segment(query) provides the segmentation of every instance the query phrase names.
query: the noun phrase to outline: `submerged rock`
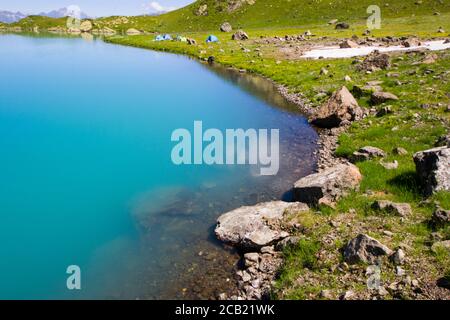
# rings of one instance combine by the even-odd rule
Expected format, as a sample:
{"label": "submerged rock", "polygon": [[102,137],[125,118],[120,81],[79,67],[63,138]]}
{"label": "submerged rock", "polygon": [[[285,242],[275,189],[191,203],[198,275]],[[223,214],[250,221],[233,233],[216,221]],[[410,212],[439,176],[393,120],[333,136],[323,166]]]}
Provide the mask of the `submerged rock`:
{"label": "submerged rock", "polygon": [[344,260],[349,263],[352,264],[362,262],[374,264],[380,256],[392,254],[392,250],[375,239],[365,234],[359,234],[357,237],[349,241],[349,242],[344,249]]}
{"label": "submerged rock", "polygon": [[338,127],[344,122],[360,120],[364,117],[364,112],[348,89],[344,85],[340,90],[336,91],[330,98],[327,103],[318,108],[311,117],[311,123],[320,127],[329,128]]}
{"label": "submerged rock", "polygon": [[239,247],[245,250],[258,249],[272,244],[290,235],[279,227],[281,223],[288,212],[297,212],[310,210],[305,203],[289,203],[281,201],[274,201],[272,202],[261,203],[254,206],[245,206],[231,211],[222,215],[218,218],[215,233],[219,240]]}
{"label": "submerged rock", "polygon": [[347,194],[350,190],[354,190],[358,187],[362,177],[358,168],[352,164],[349,163],[345,164],[339,164],[335,166],[318,173],[307,176],[297,181],[294,185],[294,189],[293,191],[295,200],[313,205],[324,204],[330,204],[335,203],[338,199]]}
{"label": "submerged rock", "polygon": [[414,153],[414,160],[416,167],[416,172],[424,188],[425,195],[430,195],[437,191],[450,191],[450,147],[438,147],[420,152]]}

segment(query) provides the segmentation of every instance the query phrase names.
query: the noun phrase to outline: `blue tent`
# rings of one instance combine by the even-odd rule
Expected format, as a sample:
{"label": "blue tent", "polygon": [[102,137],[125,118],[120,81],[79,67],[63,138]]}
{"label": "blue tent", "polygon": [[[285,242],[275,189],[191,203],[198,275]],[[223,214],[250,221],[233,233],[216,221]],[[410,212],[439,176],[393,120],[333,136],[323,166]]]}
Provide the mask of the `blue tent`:
{"label": "blue tent", "polygon": [[157,35],[155,38],[155,41],[163,41],[164,39],[165,38],[161,35]]}
{"label": "blue tent", "polygon": [[166,41],[173,40],[170,34],[165,34],[163,37],[164,40]]}
{"label": "blue tent", "polygon": [[209,35],[207,39],[206,40],[207,43],[215,42],[219,42],[219,39],[214,35]]}

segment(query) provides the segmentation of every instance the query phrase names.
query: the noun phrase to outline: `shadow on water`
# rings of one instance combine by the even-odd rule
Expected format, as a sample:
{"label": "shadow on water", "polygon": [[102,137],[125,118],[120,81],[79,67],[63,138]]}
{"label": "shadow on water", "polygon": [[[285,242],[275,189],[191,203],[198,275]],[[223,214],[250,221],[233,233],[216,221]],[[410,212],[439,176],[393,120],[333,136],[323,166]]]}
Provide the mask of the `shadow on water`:
{"label": "shadow on water", "polygon": [[261,76],[252,73],[240,72],[237,70],[232,68],[228,68],[215,63],[213,65],[202,63],[205,67],[227,81],[236,85],[243,89],[254,96],[265,102],[269,105],[282,110],[300,115],[300,111],[297,105],[289,101],[284,97],[281,94],[278,90],[276,85],[271,81]]}

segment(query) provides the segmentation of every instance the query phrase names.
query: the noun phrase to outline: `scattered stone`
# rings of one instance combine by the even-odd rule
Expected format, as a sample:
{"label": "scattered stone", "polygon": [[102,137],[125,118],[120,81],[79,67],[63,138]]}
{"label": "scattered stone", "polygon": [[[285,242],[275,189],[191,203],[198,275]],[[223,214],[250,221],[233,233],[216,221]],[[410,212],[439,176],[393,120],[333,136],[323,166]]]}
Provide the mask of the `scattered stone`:
{"label": "scattered stone", "polygon": [[394,170],[398,168],[398,162],[399,161],[395,160],[392,162],[386,162],[380,161],[380,165],[384,167],[385,169],[390,170]]}
{"label": "scattered stone", "polygon": [[345,40],[339,44],[340,48],[357,48],[358,46],[359,45],[355,42],[351,40]]}
{"label": "scattered stone", "polygon": [[436,227],[443,227],[449,224],[450,222],[450,210],[445,210],[440,207],[437,207],[433,213],[432,220],[432,224]]}
{"label": "scattered stone", "polygon": [[404,269],[399,266],[396,266],[396,275],[399,276],[404,276],[406,274]]}
{"label": "scattered stone", "polygon": [[350,76],[348,75],[347,74],[344,78],[344,81],[348,82],[352,82],[352,80]]}
{"label": "scattered stone", "polygon": [[209,56],[207,60],[208,64],[212,65],[212,63],[213,65],[215,61],[215,57],[213,56]]}
{"label": "scattered stone", "polygon": [[311,117],[311,123],[312,123],[320,127],[331,128],[340,126],[343,121],[354,121],[362,119],[364,116],[364,112],[355,99],[344,85],[342,88],[334,93],[327,102],[318,108]]}
{"label": "scattered stone", "polygon": [[384,212],[394,214],[403,217],[410,215],[412,212],[411,206],[407,203],[395,203],[391,201],[387,200],[377,200],[372,204],[372,208],[375,210],[384,211]]}
{"label": "scattered stone", "polygon": [[446,39],[444,42],[444,44],[446,44],[450,43],[450,39]]}
{"label": "scattered stone", "polygon": [[392,254],[390,258],[393,263],[398,266],[398,265],[402,265],[405,261],[405,254],[403,250],[399,248]]}
{"label": "scattered stone", "polygon": [[280,224],[285,216],[289,212],[300,212],[309,210],[308,206],[303,203],[290,203],[279,201],[261,203],[254,206],[244,206],[224,214],[219,217],[215,231],[217,237],[222,241],[240,247],[245,250],[258,249],[272,244],[289,236],[288,233],[280,229]]}
{"label": "scattered stone", "polygon": [[376,105],[389,101],[394,100],[398,100],[398,97],[395,95],[391,93],[387,92],[379,92],[381,91],[372,93],[371,100],[372,104]]}
{"label": "scattered stone", "polygon": [[416,172],[424,188],[424,191],[427,196],[437,191],[450,191],[450,147],[439,147],[415,153],[414,156],[414,160],[416,167]]}
{"label": "scattered stone", "polygon": [[232,40],[248,40],[249,38],[247,34],[247,33],[242,30],[239,30],[232,35]]}
{"label": "scattered stone", "polygon": [[221,25],[220,30],[223,32],[230,32],[232,31],[232,27],[230,23],[226,22],[225,22]]}
{"label": "scattered stone", "polygon": [[308,30],[304,32],[304,36],[310,37],[313,36],[312,32],[309,30]]}
{"label": "scattered stone", "polygon": [[201,5],[200,5],[194,13],[195,15],[200,16],[204,16],[208,15],[208,6],[207,4],[203,4]]}
{"label": "scattered stone", "polygon": [[338,19],[333,19],[328,22],[329,25],[333,25],[337,23],[338,21]]}
{"label": "scattered stone", "polygon": [[433,53],[431,54],[426,55],[424,59],[420,62],[423,64],[433,64],[437,61],[438,57],[436,54]]}
{"label": "scattered stone", "polygon": [[354,292],[350,290],[348,291],[347,291],[340,295],[339,299],[342,300],[348,300],[352,298],[353,296],[354,298]]}
{"label": "scattered stone", "polygon": [[444,240],[446,241],[442,241],[436,242],[432,245],[431,250],[435,253],[436,253],[440,250],[447,250],[450,254],[450,240]]}
{"label": "scattered stone", "polygon": [[318,173],[307,176],[297,181],[294,185],[293,191],[295,200],[309,204],[316,205],[323,203],[333,203],[346,194],[351,190],[357,189],[362,178],[358,168],[352,164],[346,163],[348,164],[339,164]]}
{"label": "scattered stone", "polygon": [[340,23],[336,23],[335,28],[336,30],[349,29],[350,27],[351,26],[347,23],[343,22],[338,22]]}
{"label": "scattered stone", "polygon": [[420,46],[421,44],[420,40],[416,38],[411,38],[409,39],[403,40],[401,44],[405,47],[409,48],[412,47]]}
{"label": "scattered stone", "polygon": [[92,21],[87,20],[85,21],[83,21],[80,25],[80,31],[83,32],[90,32],[92,30],[93,26],[91,22]]}
{"label": "scattered stone", "polygon": [[397,155],[401,155],[401,156],[409,154],[407,153],[409,152],[405,149],[401,147],[397,147],[393,149],[393,153]]}
{"label": "scattered stone", "polygon": [[450,132],[449,134],[439,137],[434,146],[437,147],[450,147]]}
{"label": "scattered stone", "polygon": [[325,68],[321,68],[320,73],[320,75],[326,75],[330,72]]}
{"label": "scattered stone", "polygon": [[133,28],[131,28],[127,30],[126,33],[128,35],[139,35],[142,33],[138,30]]}
{"label": "scattered stone", "polygon": [[380,108],[377,112],[376,116],[379,117],[381,117],[386,115],[391,114],[393,113],[392,108],[392,106],[388,105],[389,106],[384,106]]}
{"label": "scattered stone", "polygon": [[276,248],[276,250],[281,251],[283,251],[285,248],[290,247],[296,246],[300,241],[300,238],[296,236],[290,236],[286,238],[277,243]]}
{"label": "scattered stone", "polygon": [[349,242],[344,249],[344,260],[351,264],[362,262],[374,264],[380,256],[393,254],[391,249],[382,244],[377,240],[365,234],[359,234],[357,237],[349,241]]}
{"label": "scattered stone", "polygon": [[197,44],[196,40],[191,38],[187,38],[187,41],[188,45],[196,45]]}
{"label": "scattered stone", "polygon": [[371,72],[379,70],[384,70],[390,68],[391,65],[389,55],[384,53],[381,53],[377,50],[375,50],[364,59],[362,63],[358,66],[358,69],[362,71],[371,71]]}
{"label": "scattered stone", "polygon": [[325,289],[326,290],[321,290],[320,294],[320,298],[325,299],[332,299],[332,295],[331,290]]}
{"label": "scattered stone", "polygon": [[259,255],[258,253],[252,252],[253,253],[248,253],[244,254],[244,257],[245,265],[247,268],[250,267],[257,265],[259,262]]}
{"label": "scattered stone", "polygon": [[351,158],[352,162],[365,161],[373,158],[380,157],[385,157],[386,153],[382,150],[378,148],[370,146],[366,146],[361,148],[353,153]]}

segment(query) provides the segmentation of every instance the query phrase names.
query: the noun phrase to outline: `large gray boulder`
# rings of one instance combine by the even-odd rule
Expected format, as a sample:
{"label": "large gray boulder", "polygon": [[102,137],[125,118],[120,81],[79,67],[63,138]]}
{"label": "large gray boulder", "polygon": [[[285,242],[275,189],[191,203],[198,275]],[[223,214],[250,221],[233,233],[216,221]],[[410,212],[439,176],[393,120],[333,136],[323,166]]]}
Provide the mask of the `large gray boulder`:
{"label": "large gray boulder", "polygon": [[348,263],[353,264],[363,262],[372,264],[376,262],[379,257],[385,255],[390,255],[393,253],[391,249],[381,243],[377,240],[365,234],[359,234],[357,237],[349,241],[349,242],[344,249],[344,260]]}
{"label": "large gray boulder", "polygon": [[249,38],[248,34],[242,30],[239,30],[232,35],[232,40],[248,40]]}
{"label": "large gray boulder", "polygon": [[327,103],[319,107],[311,116],[311,123],[320,127],[328,128],[339,127],[344,122],[359,120],[364,117],[364,112],[348,89],[344,86],[334,93],[330,98]]}
{"label": "large gray boulder", "polygon": [[218,218],[215,233],[219,240],[241,248],[245,250],[257,250],[261,248],[275,243],[289,236],[289,234],[281,229],[280,225],[285,217],[290,212],[298,212],[310,210],[305,203],[291,203],[280,201],[274,201],[259,204],[252,206],[245,206],[231,211],[222,215]]}
{"label": "large gray boulder", "polygon": [[221,25],[220,30],[223,32],[230,32],[232,31],[232,27],[230,23],[226,22],[225,22]]}
{"label": "large gray boulder", "polygon": [[294,185],[293,191],[295,200],[313,205],[326,204],[326,205],[335,203],[338,199],[346,195],[351,190],[357,189],[362,179],[362,176],[359,170],[355,165],[348,163],[345,164],[339,164],[335,166],[318,173],[307,176],[297,181]]}
{"label": "large gray boulder", "polygon": [[416,167],[416,172],[423,186],[426,195],[430,195],[437,191],[450,191],[450,148],[445,146],[443,147],[439,147],[415,153],[414,156],[414,160]]}

